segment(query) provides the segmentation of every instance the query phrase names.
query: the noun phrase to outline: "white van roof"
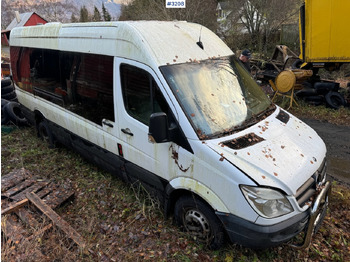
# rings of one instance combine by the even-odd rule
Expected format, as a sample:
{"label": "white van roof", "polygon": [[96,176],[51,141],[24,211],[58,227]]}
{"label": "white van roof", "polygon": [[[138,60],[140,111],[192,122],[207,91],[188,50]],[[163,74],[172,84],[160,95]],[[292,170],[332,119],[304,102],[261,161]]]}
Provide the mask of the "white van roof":
{"label": "white van roof", "polygon": [[[157,66],[203,60],[209,58],[232,55],[233,53],[218,36],[208,29],[198,24],[181,21],[124,21],[122,22],[105,22],[83,23],[64,24],[58,23],[48,23],[44,25],[16,28],[12,30],[10,40],[10,46],[22,46],[76,52],[90,53],[108,55],[122,57],[138,61],[147,64]],[[196,44],[200,40],[203,44],[203,49]]]}

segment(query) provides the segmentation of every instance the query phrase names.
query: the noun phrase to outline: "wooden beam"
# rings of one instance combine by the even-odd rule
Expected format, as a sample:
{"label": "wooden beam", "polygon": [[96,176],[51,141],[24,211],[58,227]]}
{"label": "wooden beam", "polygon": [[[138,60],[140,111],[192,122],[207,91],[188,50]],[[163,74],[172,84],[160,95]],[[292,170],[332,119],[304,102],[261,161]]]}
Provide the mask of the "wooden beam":
{"label": "wooden beam", "polygon": [[28,203],[28,199],[23,199],[23,200],[16,203],[1,211],[1,215],[4,215],[15,211],[22,207]]}
{"label": "wooden beam", "polygon": [[78,233],[64,220],[55,212],[42,200],[35,194],[35,193],[31,192],[26,194],[27,197],[29,201],[35,205],[38,209],[50,219],[51,219],[53,223],[63,231],[65,232],[67,236],[71,239],[79,246],[83,249],[85,248],[85,243],[83,239],[79,233]]}

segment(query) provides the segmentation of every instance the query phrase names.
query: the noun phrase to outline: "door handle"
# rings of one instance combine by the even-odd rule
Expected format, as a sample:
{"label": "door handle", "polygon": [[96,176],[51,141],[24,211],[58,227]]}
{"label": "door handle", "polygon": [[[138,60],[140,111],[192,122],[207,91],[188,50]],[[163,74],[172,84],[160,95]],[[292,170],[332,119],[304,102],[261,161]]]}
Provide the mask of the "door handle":
{"label": "door handle", "polygon": [[129,128],[125,128],[127,129],[121,129],[121,131],[125,134],[132,136],[133,136],[133,134]]}
{"label": "door handle", "polygon": [[112,127],[114,126],[110,123],[106,121],[102,121],[103,124],[110,127]]}

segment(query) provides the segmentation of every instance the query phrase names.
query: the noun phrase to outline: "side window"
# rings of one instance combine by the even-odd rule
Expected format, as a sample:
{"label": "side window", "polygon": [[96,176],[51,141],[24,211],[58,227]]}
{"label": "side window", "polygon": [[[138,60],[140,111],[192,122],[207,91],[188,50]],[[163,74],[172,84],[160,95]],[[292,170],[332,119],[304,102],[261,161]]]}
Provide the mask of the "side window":
{"label": "side window", "polygon": [[[57,51],[59,50],[37,49],[28,49],[28,51],[24,50],[23,54],[28,53],[28,62],[23,58],[20,62],[18,78],[23,81],[22,86],[25,87],[24,80],[28,79],[30,89],[34,94],[63,107],[97,124],[102,125],[102,120],[106,119],[114,121],[113,84],[113,57],[100,55]],[[28,71],[21,68],[28,68]]]}
{"label": "side window", "polygon": [[122,87],[124,105],[126,110],[129,115],[143,123],[147,125],[149,124],[150,115],[155,112],[167,112],[168,108],[167,104],[156,83],[152,76],[146,71],[136,67],[124,64],[120,68],[121,83]]}

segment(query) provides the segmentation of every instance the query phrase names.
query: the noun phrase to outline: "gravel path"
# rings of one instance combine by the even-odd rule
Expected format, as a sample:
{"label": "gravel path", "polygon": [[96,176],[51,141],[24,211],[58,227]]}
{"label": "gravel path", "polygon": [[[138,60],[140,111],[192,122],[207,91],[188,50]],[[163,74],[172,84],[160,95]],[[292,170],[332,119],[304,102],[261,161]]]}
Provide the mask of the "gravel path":
{"label": "gravel path", "polygon": [[311,119],[301,119],[303,121],[315,130],[324,141],[327,147],[328,170],[328,174],[332,176],[336,180],[344,182],[350,186],[350,126],[340,126],[317,120]]}

